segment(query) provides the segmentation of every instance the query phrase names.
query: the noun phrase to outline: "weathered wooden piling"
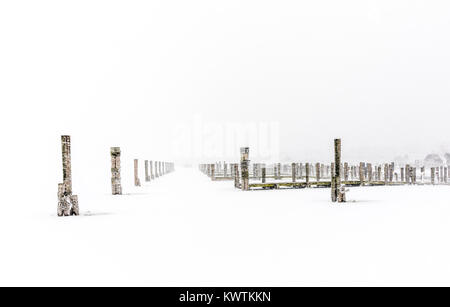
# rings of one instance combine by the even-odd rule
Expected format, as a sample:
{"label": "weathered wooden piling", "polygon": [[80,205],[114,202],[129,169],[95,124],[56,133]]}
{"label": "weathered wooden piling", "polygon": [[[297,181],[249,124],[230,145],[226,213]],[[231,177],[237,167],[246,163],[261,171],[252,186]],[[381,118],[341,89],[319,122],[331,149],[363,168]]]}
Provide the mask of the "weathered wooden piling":
{"label": "weathered wooden piling", "polygon": [[368,181],[370,184],[373,180],[373,173],[372,164],[370,163],[367,164],[368,174]]}
{"label": "weathered wooden piling", "polygon": [[250,164],[249,155],[249,149],[248,147],[245,147],[241,148],[241,164],[242,184],[242,190],[247,191],[249,190],[249,162]]}
{"label": "weathered wooden piling", "polygon": [[62,135],[64,136],[61,136],[62,150],[62,154],[63,174],[63,183],[65,186],[65,192],[71,194],[72,192],[72,185],[71,164],[71,143],[70,136],[66,135]]}
{"label": "weathered wooden piling", "polygon": [[389,166],[390,165],[386,164],[384,166],[384,181],[387,186],[389,179]]}
{"label": "weathered wooden piling", "polygon": [[240,183],[239,168],[238,164],[233,164],[234,181],[235,187],[236,188],[240,188]]}
{"label": "weathered wooden piling", "polygon": [[410,170],[410,166],[407,164],[406,163],[405,170],[405,180],[406,184],[410,184],[410,177],[411,175]]}
{"label": "weathered wooden piling", "polygon": [[110,151],[111,157],[111,176],[112,195],[121,195],[122,193],[121,178],[121,163],[120,159],[121,153],[120,147],[111,147]]}
{"label": "weathered wooden piling", "polygon": [[69,135],[62,135],[61,138],[62,157],[63,175],[63,183],[58,184],[58,192],[57,194],[58,198],[57,215],[60,216],[79,215],[78,195],[72,195],[72,185],[71,162],[71,140]]}
{"label": "weathered wooden piling", "polygon": [[291,167],[292,177],[292,182],[296,182],[296,163],[292,163]]}
{"label": "weathered wooden piling", "polygon": [[153,161],[150,161],[150,176],[151,180],[154,180],[155,176],[154,177],[153,166]]}
{"label": "weathered wooden piling", "polygon": [[339,139],[335,139],[334,141],[335,159],[334,163],[335,169],[333,170],[332,168],[332,201],[335,202],[344,202],[346,201],[345,192],[345,188],[341,186],[341,140]]}
{"label": "weathered wooden piling", "polygon": [[315,167],[316,171],[316,178],[317,182],[319,182],[321,177],[320,174],[320,163],[316,163]]}
{"label": "weathered wooden piling", "polygon": [[365,181],[365,172],[364,163],[362,162],[360,162],[359,171],[359,178],[361,186],[363,186]]}
{"label": "weathered wooden piling", "polygon": [[138,175],[138,159],[134,159],[134,185],[137,186],[141,186],[141,185]]}
{"label": "weathered wooden piling", "polygon": [[266,183],[266,166],[264,163],[262,166],[261,173],[261,177],[262,183]]}
{"label": "weathered wooden piling", "polygon": [[309,186],[309,182],[310,170],[310,165],[311,164],[307,163],[305,165],[305,175],[306,185]]}
{"label": "weathered wooden piling", "polygon": [[389,182],[393,182],[394,176],[395,164],[396,163],[392,162],[389,167]]}
{"label": "weathered wooden piling", "polygon": [[216,177],[215,179],[215,172],[216,166],[215,164],[211,164],[211,180],[214,181],[215,181]]}
{"label": "weathered wooden piling", "polygon": [[150,181],[149,173],[149,169],[148,160],[146,160],[144,161],[145,167],[145,180],[146,182]]}

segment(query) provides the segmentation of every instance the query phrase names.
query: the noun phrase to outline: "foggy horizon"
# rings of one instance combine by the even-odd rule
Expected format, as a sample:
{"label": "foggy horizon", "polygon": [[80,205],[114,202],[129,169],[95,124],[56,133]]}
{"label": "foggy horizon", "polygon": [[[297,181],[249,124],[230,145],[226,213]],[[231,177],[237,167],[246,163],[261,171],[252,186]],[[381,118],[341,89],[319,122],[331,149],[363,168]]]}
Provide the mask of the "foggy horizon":
{"label": "foggy horizon", "polygon": [[[332,158],[332,139],[341,138],[343,142],[343,159],[350,161],[389,161],[398,156],[408,155],[412,161],[424,158],[426,154],[450,152],[450,142],[445,133],[448,120],[450,53],[448,9],[450,5],[447,1],[318,1],[312,3],[256,1],[230,1],[212,4],[208,1],[135,2],[127,7],[111,1],[80,1],[77,6],[51,1],[36,3],[30,0],[26,10],[14,3],[2,3],[0,13],[1,37],[4,47],[0,52],[2,92],[1,99],[9,105],[1,120],[3,130],[13,129],[17,134],[28,138],[32,145],[57,144],[59,135],[70,134],[74,140],[89,147],[92,154],[100,156],[112,146],[118,146],[140,158],[173,159],[183,163],[195,163],[203,159],[180,154],[188,150],[182,146],[174,151],[175,126],[191,127],[196,116],[200,116],[203,123],[216,125],[274,123],[279,124],[278,159],[297,161],[326,161]],[[231,155],[220,155],[216,160],[233,159]],[[54,14],[47,8],[55,6],[61,14]],[[54,156],[54,145],[50,145],[47,153]],[[5,141],[14,143],[12,136],[5,135]],[[243,142],[235,147],[249,145]]]}

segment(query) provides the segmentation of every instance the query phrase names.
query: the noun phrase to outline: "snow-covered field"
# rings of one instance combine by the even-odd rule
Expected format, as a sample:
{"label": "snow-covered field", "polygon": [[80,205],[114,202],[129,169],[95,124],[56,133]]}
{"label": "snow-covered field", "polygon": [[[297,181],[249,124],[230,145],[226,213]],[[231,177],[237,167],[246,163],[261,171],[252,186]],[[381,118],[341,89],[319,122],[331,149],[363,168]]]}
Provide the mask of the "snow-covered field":
{"label": "snow-covered field", "polygon": [[98,193],[79,182],[74,182],[74,192],[80,196],[81,217],[56,217],[56,190],[45,199],[37,197],[36,203],[25,203],[21,206],[2,206],[0,217],[0,285],[89,285],[206,286],[277,286],[334,285],[450,285],[450,248],[448,242],[450,231],[450,188],[446,186],[415,186],[350,188],[347,204],[339,205],[330,203],[330,189],[279,190],[242,192],[233,188],[233,182],[212,182],[197,170],[179,167],[176,172],[138,188],[124,187],[125,195],[112,197],[108,190]]}

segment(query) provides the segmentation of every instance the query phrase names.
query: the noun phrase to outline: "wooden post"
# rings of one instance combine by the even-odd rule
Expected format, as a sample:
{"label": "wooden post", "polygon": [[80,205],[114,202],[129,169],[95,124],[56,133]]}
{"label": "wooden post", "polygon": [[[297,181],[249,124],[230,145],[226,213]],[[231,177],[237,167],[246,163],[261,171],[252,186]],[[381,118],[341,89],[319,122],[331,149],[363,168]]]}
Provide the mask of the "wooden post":
{"label": "wooden post", "polygon": [[250,164],[249,155],[249,149],[248,147],[244,147],[242,148],[241,149],[241,164],[242,184],[242,188],[245,192],[249,190],[249,162]]}
{"label": "wooden post", "polygon": [[62,135],[64,136],[61,136],[62,148],[62,153],[63,175],[63,183],[65,186],[65,192],[69,194],[70,196],[72,193],[72,185],[71,164],[71,141],[70,136],[66,135]]}
{"label": "wooden post", "polygon": [[292,177],[292,182],[294,182],[295,184],[296,180],[296,163],[292,163],[291,167]]}
{"label": "wooden post", "polygon": [[154,180],[155,176],[154,177],[153,166],[153,161],[150,161],[150,176],[151,180]]}
{"label": "wooden post", "polygon": [[141,186],[140,179],[139,181],[138,174],[138,159],[134,159],[134,185],[137,186]]}
{"label": "wooden post", "polygon": [[148,165],[148,160],[146,160],[144,161],[145,165],[145,180],[146,182],[150,181],[149,177],[149,173],[148,170],[149,172]]}
{"label": "wooden post", "polygon": [[444,177],[443,175],[444,179],[444,183],[447,183],[448,181],[448,169],[446,166],[444,169]]}
{"label": "wooden post", "polygon": [[316,181],[319,182],[321,177],[320,176],[320,163],[316,163],[315,167],[316,169]]}
{"label": "wooden post", "polygon": [[410,166],[407,164],[405,167],[405,180],[406,184],[410,184]]}
{"label": "wooden post", "polygon": [[63,183],[58,184],[58,195],[57,215],[60,216],[79,215],[79,211],[78,198],[76,195],[72,195],[72,186],[71,163],[71,139],[69,135],[62,135],[61,138],[62,158],[63,174]]}
{"label": "wooden post", "polygon": [[362,162],[360,162],[359,171],[359,177],[361,186],[365,185],[364,184],[365,179],[364,168],[364,163]]}
{"label": "wooden post", "polygon": [[435,182],[435,168],[433,168],[435,167],[431,168],[431,182],[434,186]]}
{"label": "wooden post", "polygon": [[331,163],[331,196],[332,202],[337,202],[337,194],[336,179],[335,168],[336,170],[335,163]]}
{"label": "wooden post", "polygon": [[385,164],[384,167],[384,180],[386,186],[388,184],[389,176],[389,168],[388,164]]}
{"label": "wooden post", "polygon": [[215,181],[215,168],[216,168],[215,164],[211,164],[211,180],[214,181]]}
{"label": "wooden post", "polygon": [[235,184],[235,188],[240,188],[240,183],[239,168],[238,164],[233,164],[234,180]]}
{"label": "wooden post", "polygon": [[390,165],[389,170],[389,181],[392,182],[393,182],[393,177],[395,166],[394,162],[393,161]]}
{"label": "wooden post", "polygon": [[266,167],[264,163],[262,166],[262,171],[261,169],[262,173],[262,183],[266,183]]}
{"label": "wooden post", "polygon": [[401,182],[404,183],[405,181],[405,170],[402,166],[401,168]]}
{"label": "wooden post", "polygon": [[332,201],[341,203],[346,201],[345,190],[345,188],[341,186],[341,140],[339,139],[335,139],[334,143],[335,153],[335,168],[332,182],[334,182],[335,183],[331,185],[334,189],[332,193]]}
{"label": "wooden post", "polygon": [[310,169],[310,165],[311,164],[307,163],[305,165],[305,174],[306,182],[306,186],[309,187],[309,179]]}
{"label": "wooden post", "polygon": [[372,165],[371,163],[367,163],[367,170],[368,176],[367,175],[367,180],[370,184],[373,180],[373,174]]}
{"label": "wooden post", "polygon": [[110,153],[111,155],[111,172],[112,176],[111,179],[112,191],[112,195],[121,195],[122,193],[121,180],[121,167],[120,158],[121,152],[120,147],[111,147]]}

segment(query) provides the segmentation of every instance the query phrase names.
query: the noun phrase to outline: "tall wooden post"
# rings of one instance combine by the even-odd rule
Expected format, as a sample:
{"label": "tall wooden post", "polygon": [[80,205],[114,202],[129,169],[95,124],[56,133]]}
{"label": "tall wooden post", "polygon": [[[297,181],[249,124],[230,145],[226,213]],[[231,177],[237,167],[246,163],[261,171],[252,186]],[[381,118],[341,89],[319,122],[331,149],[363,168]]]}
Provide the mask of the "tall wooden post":
{"label": "tall wooden post", "polygon": [[307,163],[305,165],[305,174],[306,182],[306,186],[309,187],[309,181],[310,169],[310,165],[311,164]]}
{"label": "tall wooden post", "polygon": [[331,194],[332,202],[337,202],[337,195],[336,180],[336,176],[335,171],[336,169],[335,164],[333,161],[331,164]]}
{"label": "tall wooden post", "polygon": [[241,149],[241,164],[242,184],[242,188],[245,192],[249,190],[249,162],[250,164],[249,155],[249,149],[248,147],[244,147],[242,148]]}
{"label": "tall wooden post", "polygon": [[150,161],[150,176],[151,180],[154,180],[155,176],[154,177],[153,166],[153,161]]}
{"label": "tall wooden post", "polygon": [[215,164],[211,164],[211,180],[214,181],[215,181],[215,166],[216,168]]}
{"label": "tall wooden post", "polygon": [[134,185],[137,186],[141,186],[140,179],[139,181],[138,174],[138,159],[134,159]]}
{"label": "tall wooden post", "polygon": [[410,184],[410,166],[407,164],[405,167],[405,178],[406,184]]}
{"label": "tall wooden post", "polygon": [[233,164],[234,181],[235,187],[236,188],[240,188],[240,183],[239,168],[238,164]]}
{"label": "tall wooden post", "polygon": [[365,185],[364,184],[364,176],[365,178],[364,171],[364,163],[362,162],[360,162],[359,171],[359,177],[361,186]]}
{"label": "tall wooden post", "polygon": [[434,186],[435,182],[435,177],[436,171],[435,173],[435,168],[433,168],[435,167],[431,168],[431,182]]}
{"label": "tall wooden post", "polygon": [[78,195],[72,195],[72,186],[71,163],[71,140],[69,135],[62,135],[61,138],[62,158],[63,174],[63,183],[58,184],[58,198],[57,215],[60,216],[79,215]]}
{"label": "tall wooden post", "polygon": [[122,193],[121,180],[121,165],[120,158],[121,152],[120,147],[111,147],[110,151],[111,157],[111,170],[112,178],[111,176],[112,195],[121,195]]}
{"label": "tall wooden post", "polygon": [[316,169],[316,181],[319,182],[321,177],[320,176],[320,163],[316,163],[315,167]]}
{"label": "tall wooden post", "polygon": [[66,135],[62,135],[64,136],[61,136],[62,148],[62,153],[63,175],[63,183],[65,186],[65,192],[71,194],[72,192],[72,185],[71,164],[71,143],[70,136]]}
{"label": "tall wooden post", "polygon": [[341,140],[339,139],[335,139],[334,142],[335,156],[335,160],[334,164],[335,168],[332,172],[332,201],[335,202],[344,202],[346,201],[345,192],[345,188],[341,186]]}
{"label": "tall wooden post", "polygon": [[262,179],[262,183],[266,183],[266,166],[264,163],[262,166],[261,175]]}
{"label": "tall wooden post", "polygon": [[294,182],[295,184],[296,180],[296,163],[292,163],[291,167],[292,177],[292,182]]}
{"label": "tall wooden post", "polygon": [[385,185],[387,185],[389,180],[389,168],[388,164],[385,164],[384,167],[384,179]]}
{"label": "tall wooden post", "polygon": [[395,164],[393,161],[390,165],[389,170],[389,181],[392,182],[393,182],[393,176],[395,168]]}
{"label": "tall wooden post", "polygon": [[149,177],[149,173],[148,160],[145,160],[145,180],[146,182],[150,181]]}

